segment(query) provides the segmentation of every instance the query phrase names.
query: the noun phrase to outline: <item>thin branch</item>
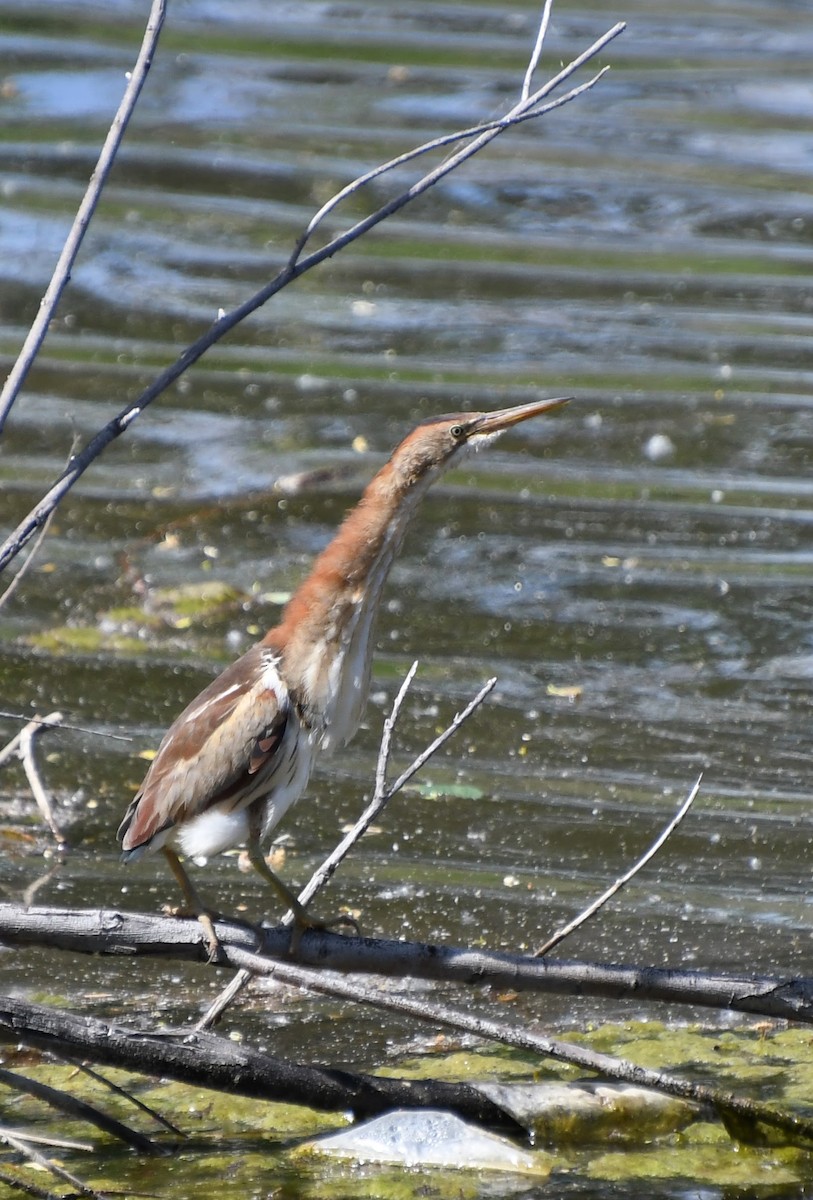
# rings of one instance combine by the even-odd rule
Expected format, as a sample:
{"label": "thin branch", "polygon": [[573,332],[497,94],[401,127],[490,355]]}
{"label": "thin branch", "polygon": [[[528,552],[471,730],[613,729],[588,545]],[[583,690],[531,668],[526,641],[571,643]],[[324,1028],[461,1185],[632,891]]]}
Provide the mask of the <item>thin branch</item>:
{"label": "thin branch", "polygon": [[547,32],[552,6],[552,0],[545,0],[543,11],[538,30],[536,41],[525,76],[521,93],[521,100],[525,100],[529,97],[534,75],[538,67],[543,45]]}
{"label": "thin branch", "polygon": [[[359,176],[341,189],[318,210],[296,242],[287,264],[290,270],[296,265],[305,246],[315,231],[341,202],[359,191],[370,182],[435,150],[489,133],[495,135],[544,115],[570,102],[593,87],[609,71],[606,65],[595,76],[544,106],[534,110],[533,105],[538,102],[538,97],[527,102],[528,111],[518,112],[436,137],[373,168]],[[335,239],[337,243],[352,234],[351,240],[367,231],[366,222],[372,220],[375,225],[381,218],[374,220],[379,214],[374,214]],[[443,161],[452,170],[481,148],[478,144],[476,150],[466,146],[458,155]],[[617,26],[611,33],[615,36],[622,30]],[[409,200],[421,193],[416,191],[409,194]],[[438,180],[433,178],[427,186],[432,186]],[[388,217],[392,213],[387,210],[383,215]]]}
{"label": "thin branch", "polygon": [[52,511],[41,527],[37,536],[34,540],[30,550],[21,566],[4,591],[0,596],[0,610],[11,598],[32,566],[43,541],[46,536],[54,514]]}
{"label": "thin branch", "polygon": [[330,879],[339,865],[377,817],[381,814],[386,805],[450,738],[483,702],[496,685],[496,677],[489,680],[477,694],[437,737],[425,748],[389,787],[384,786],[385,782],[381,773],[386,767],[394,724],[408,687],[412,680],[417,664],[413,664],[394,703],[389,720],[385,723],[376,774],[376,789],[373,799],[355,824],[317,870],[299,896],[300,902],[305,906]]}
{"label": "thin branch", "polygon": [[[115,734],[102,730],[69,724],[60,720],[58,724],[61,729],[78,732],[124,742],[132,742],[134,738],[124,735]],[[51,722],[51,718],[30,718],[26,715],[0,709],[0,718],[23,722],[29,722],[47,727]],[[4,747],[0,751],[0,766],[6,761],[17,747],[20,735],[18,734]]]}
{"label": "thin branch", "polygon": [[62,869],[65,861],[62,855],[58,854],[44,873],[33,880],[27,885],[22,894],[22,901],[26,908],[32,907],[39,891],[50,883]]}
{"label": "thin branch", "polygon": [[90,1124],[141,1153],[152,1155],[164,1154],[165,1150],[157,1146],[152,1140],[88,1103],[61,1090],[4,1068],[0,1066],[0,1083],[10,1089],[28,1094],[70,1117]]}
{"label": "thin branch", "polygon": [[36,761],[34,751],[35,739],[47,728],[55,726],[61,722],[61,713],[51,713],[45,726],[41,721],[30,721],[20,733],[18,752],[31,790],[43,819],[60,847],[67,845],[67,839],[55,816],[49,795],[42,781]]}
{"label": "thin branch", "polygon": [[534,952],[534,957],[542,957],[559,944],[574,931],[584,924],[596,913],[636,875],[658,852],[685,817],[697,796],[703,776],[702,772],[679,810],[644,854],[624,875],[619,878],[600,896],[568,924],[562,927]]}
{"label": "thin branch", "polygon": [[20,758],[23,736],[29,728],[33,726],[43,728],[55,727],[61,724],[61,713],[55,712],[43,718],[34,717],[30,719],[25,717],[17,718],[15,714],[0,713],[0,716],[7,716],[17,719],[21,719],[27,721],[24,729],[14,735],[6,745],[0,749],[0,768],[14,757]]}
{"label": "thin branch", "polygon": [[222,315],[143,391],[136,401],[129,404],[93,437],[72,460],[69,466],[0,547],[0,572],[8,565],[97,457],[136,420],[146,407],[228,332],[294,280],[328,259],[405,206],[482,149],[504,131],[529,119],[535,119],[569,102],[595,84],[603,72],[587,83],[541,107],[542,99],[600,51],[625,28],[624,23],[618,23],[558,73],[555,78],[470,142],[456,154],[371,214],[302,259],[296,259],[297,250],[278,274],[256,293],[230,312]]}
{"label": "thin branch", "polygon": [[22,735],[22,731],[20,731],[10,739],[10,740],[0,751],[0,768],[15,757],[19,758],[19,749]]}
{"label": "thin branch", "polygon": [[209,1030],[219,1021],[225,1011],[229,1008],[248,985],[254,977],[254,973],[248,968],[244,968],[237,971],[228,984],[218,994],[194,1026],[196,1032]]}
{"label": "thin branch", "polygon": [[91,220],[151,65],[165,15],[166,0],[153,0],[138,56],[119,106],[106,138],[90,181],[62,250],[52,277],[17,360],[0,393],[0,433],[47,333],[48,327],[60,298],[70,278],[72,268]]}
{"label": "thin branch", "polygon": [[92,1197],[96,1200],[101,1200],[100,1194],[82,1182],[79,1178],[46,1157],[23,1139],[17,1137],[4,1128],[0,1134],[0,1141],[5,1143],[28,1159],[37,1166],[51,1174],[56,1178],[68,1183],[83,1195]]}
{"label": "thin branch", "polygon": [[[0,597],[0,610],[10,600],[20,585],[33,564],[50,526],[54,514],[51,512],[45,521],[33,543],[32,548],[14,577]],[[78,444],[78,436],[74,435],[67,459],[66,466],[75,452]],[[0,435],[3,429],[0,425]]]}
{"label": "thin branch", "polygon": [[92,1142],[82,1142],[61,1138],[34,1134],[28,1131],[23,1132],[18,1129],[11,1130],[4,1126],[0,1126],[0,1132],[10,1132],[22,1141],[58,1149],[64,1149],[88,1153],[93,1152],[95,1148]]}
{"label": "thin branch", "polygon": [[[389,715],[384,721],[376,768],[373,800],[366,811],[347,836],[353,838],[352,845],[363,836],[373,819],[385,804],[386,781],[393,734],[403,703],[417,671],[419,663],[416,659],[412,664],[399,689],[394,701]],[[377,803],[381,808],[374,808]]]}
{"label": "thin branch", "polygon": [[93,1069],[85,1063],[61,1054],[60,1058],[88,1077],[131,1104],[169,1132],[180,1138],[186,1138],[186,1134],[156,1110],[139,1099],[127,1090]]}
{"label": "thin branch", "polygon": [[485,699],[496,686],[497,678],[492,676],[483,686],[477,694],[461,712],[457,714],[447,728],[419,755],[412,762],[389,789],[388,797],[398,792],[449,739]]}

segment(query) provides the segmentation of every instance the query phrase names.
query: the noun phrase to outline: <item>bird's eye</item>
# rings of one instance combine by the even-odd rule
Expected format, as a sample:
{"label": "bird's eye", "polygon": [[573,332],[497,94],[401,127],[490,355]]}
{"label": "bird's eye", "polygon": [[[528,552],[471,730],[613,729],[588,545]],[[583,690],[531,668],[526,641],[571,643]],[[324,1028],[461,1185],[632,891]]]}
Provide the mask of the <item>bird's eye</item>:
{"label": "bird's eye", "polygon": [[465,430],[464,426],[460,424],[456,424],[451,427],[449,431],[451,438],[455,441],[459,441],[463,439],[465,435]]}

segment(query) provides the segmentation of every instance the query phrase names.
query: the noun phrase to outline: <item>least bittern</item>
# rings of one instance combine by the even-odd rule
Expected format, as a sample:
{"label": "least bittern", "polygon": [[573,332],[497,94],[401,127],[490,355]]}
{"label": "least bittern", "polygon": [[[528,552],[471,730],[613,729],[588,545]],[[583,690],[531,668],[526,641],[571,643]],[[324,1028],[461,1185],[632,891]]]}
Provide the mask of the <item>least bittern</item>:
{"label": "least bittern", "polygon": [[366,705],[373,648],[373,632],[383,588],[412,516],[431,483],[471,451],[487,444],[510,427],[558,407],[567,401],[556,398],[485,413],[447,415],[421,422],[401,443],[374,477],[285,609],[280,624],[206,687],[173,722],[118,830],[125,862],[162,848],[188,902],[203,922],[212,954],[218,945],[209,916],[179,860],[176,848],[188,857],[213,855],[246,842],[251,863],[290,908],[299,929],[318,926],[266,862],[260,845],[305,790],[316,753],[334,751],[354,736]]}

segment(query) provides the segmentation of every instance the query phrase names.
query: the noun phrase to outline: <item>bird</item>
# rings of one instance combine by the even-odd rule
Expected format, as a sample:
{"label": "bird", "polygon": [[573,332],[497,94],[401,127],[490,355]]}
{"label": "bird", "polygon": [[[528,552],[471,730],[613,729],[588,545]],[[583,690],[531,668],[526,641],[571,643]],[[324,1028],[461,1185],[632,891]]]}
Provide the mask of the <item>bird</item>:
{"label": "bird", "polygon": [[129,862],[162,850],[190,909],[199,917],[211,960],[219,949],[211,910],[202,901],[180,858],[210,857],[245,842],[251,864],[293,914],[295,931],[326,927],[311,917],[289,888],[268,866],[261,845],[306,789],[316,756],[337,750],[356,734],[367,702],[374,645],[374,628],[384,586],[415,510],[431,485],[446,471],[517,424],[559,408],[571,398],[558,397],[492,411],[449,414],[422,421],[404,438],[374,477],[284,608],[280,622],[202,690],[170,725],[118,829],[122,861]]}

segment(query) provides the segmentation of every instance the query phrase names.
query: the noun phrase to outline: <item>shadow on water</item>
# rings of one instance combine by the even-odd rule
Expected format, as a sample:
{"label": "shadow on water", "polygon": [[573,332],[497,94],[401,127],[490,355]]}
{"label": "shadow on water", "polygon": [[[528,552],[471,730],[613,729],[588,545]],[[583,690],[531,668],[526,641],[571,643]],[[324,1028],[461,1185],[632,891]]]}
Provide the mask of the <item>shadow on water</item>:
{"label": "shadow on water", "polygon": [[[693,816],[623,899],[566,946],[571,957],[806,972],[810,949],[808,765],[813,647],[810,616],[813,297],[812,17],[799,5],[703,4],[672,14],[648,0],[621,11],[630,29],[610,50],[611,73],[589,97],[513,134],[391,223],[291,288],[219,346],[104,456],[65,505],[35,571],[0,618],[3,707],[61,709],[78,723],[132,733],[132,747],[69,733],[50,739],[45,772],[80,846],[38,901],[155,907],[175,895],[160,863],[120,870],[113,830],[163,728],[196,689],[269,623],[370,473],[416,418],[570,391],[577,401],[559,418],[522,429],[440,486],[425,502],[386,595],[368,721],[352,751],[319,768],[309,795],[286,825],[288,878],[301,882],[370,789],[381,720],[413,656],[422,664],[398,737],[398,759],[417,751],[491,673],[501,679],[495,698],[401,798],[332,887],[373,932],[511,947],[533,945],[631,863],[670,816],[702,767],[707,779]],[[314,209],[354,174],[447,128],[498,112],[515,91],[536,19],[535,5],[345,6],[318,20],[315,6],[190,3],[174,10],[141,105],[43,354],[9,424],[1,467],[8,524],[24,513],[63,464],[74,433],[91,434],[209,321],[268,277]],[[0,351],[9,362],[35,309],[132,58],[143,6],[125,3],[5,6],[0,101]],[[40,870],[41,842],[17,775],[2,776],[3,890],[15,899]],[[217,579],[240,597],[188,620],[145,620],[134,577],[164,590]],[[85,964],[0,960],[5,985],[69,995],[87,987]],[[570,58],[612,22],[592,9],[562,0],[551,29],[548,61]],[[199,873],[222,907],[262,908],[259,887],[226,857]],[[144,964],[141,985],[156,1010],[179,990],[173,971]],[[338,476],[281,499],[273,480],[326,465]],[[612,1007],[555,1001],[545,1017],[580,1020]],[[363,1016],[329,1035],[348,1058],[359,1030],[375,1054]],[[116,1007],[129,981],[111,966],[97,1004]],[[379,183],[348,210],[358,216],[388,193]]]}

